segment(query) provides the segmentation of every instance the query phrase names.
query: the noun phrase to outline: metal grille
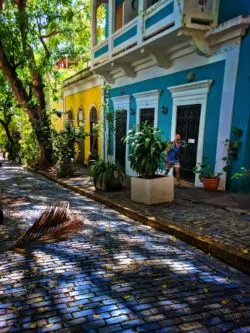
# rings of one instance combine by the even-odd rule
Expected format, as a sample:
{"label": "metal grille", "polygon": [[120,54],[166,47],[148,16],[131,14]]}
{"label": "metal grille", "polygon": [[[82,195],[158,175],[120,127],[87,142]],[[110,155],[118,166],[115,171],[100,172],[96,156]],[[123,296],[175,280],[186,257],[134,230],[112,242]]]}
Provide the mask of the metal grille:
{"label": "metal grille", "polygon": [[196,164],[197,152],[199,129],[200,117],[201,105],[189,105],[187,106],[179,106],[177,112],[177,122],[176,133],[179,133],[181,136],[181,140],[186,144],[183,144],[180,150],[181,177],[183,179],[189,181],[194,182],[195,177],[193,170]]}
{"label": "metal grille", "polygon": [[117,112],[116,117],[116,141],[115,154],[116,160],[125,171],[126,150],[126,145],[123,141],[122,139],[126,136],[127,113],[126,109],[121,111]]}
{"label": "metal grille", "polygon": [[144,108],[140,110],[140,124],[142,124],[146,122],[147,122],[148,125],[154,126],[154,113],[155,109],[153,108]]}

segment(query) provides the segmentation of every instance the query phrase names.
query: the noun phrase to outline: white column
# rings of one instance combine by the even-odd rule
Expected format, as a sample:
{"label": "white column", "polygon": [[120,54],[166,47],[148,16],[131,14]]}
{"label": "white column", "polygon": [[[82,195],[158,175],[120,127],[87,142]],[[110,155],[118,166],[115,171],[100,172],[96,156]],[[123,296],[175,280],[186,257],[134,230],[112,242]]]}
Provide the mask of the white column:
{"label": "white column", "polygon": [[109,0],[109,37],[108,41],[109,47],[109,59],[113,58],[112,57],[112,47],[113,49],[112,40],[112,36],[115,30],[115,0]]}
{"label": "white column", "polygon": [[141,44],[143,40],[143,33],[144,29],[143,25],[144,21],[144,9],[146,8],[145,4],[146,0],[137,0],[139,1],[138,6],[138,21],[137,28],[138,44]]}
{"label": "white column", "polygon": [[[240,43],[232,48],[227,54],[225,67],[225,71],[223,89],[219,122],[218,135],[217,144],[216,159],[215,172],[222,172],[226,164],[223,158],[228,156],[227,149],[225,145],[225,140],[230,139],[231,133],[232,120],[234,107],[235,93],[237,78],[240,50]],[[224,172],[221,178],[219,189],[224,191],[226,188],[226,173]]]}

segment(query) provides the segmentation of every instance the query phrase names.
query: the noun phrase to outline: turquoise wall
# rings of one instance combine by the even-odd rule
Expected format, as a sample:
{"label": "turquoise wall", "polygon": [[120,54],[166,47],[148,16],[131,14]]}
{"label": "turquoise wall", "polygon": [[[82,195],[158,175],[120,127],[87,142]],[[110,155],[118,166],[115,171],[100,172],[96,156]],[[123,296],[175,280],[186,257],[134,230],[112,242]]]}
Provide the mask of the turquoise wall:
{"label": "turquoise wall", "polygon": [[[119,88],[115,88],[110,91],[112,97],[123,95],[131,95],[135,93],[157,89],[163,89],[163,92],[160,98],[159,104],[158,123],[158,127],[162,130],[165,137],[170,138],[171,132],[172,108],[172,98],[170,93],[166,88],[187,83],[187,74],[192,70],[195,74],[195,81],[205,80],[209,79],[214,80],[208,98],[208,102],[206,120],[204,150],[204,155],[206,155],[213,165],[215,162],[218,128],[223,83],[224,79],[224,72],[225,62],[221,61],[216,63],[200,67],[190,69],[170,75],[147,80]],[[130,128],[134,128],[136,123],[136,115],[130,115]],[[163,115],[160,111],[164,104],[169,110],[167,115]],[[133,97],[131,99],[131,108],[136,109],[136,103]]]}
{"label": "turquoise wall", "polygon": [[238,1],[232,0],[220,0],[219,20],[219,23],[221,23],[238,16],[241,15],[250,15],[250,1],[248,0],[236,0]]}
{"label": "turquoise wall", "polygon": [[[242,145],[239,150],[238,159],[233,161],[231,166],[231,170],[230,177],[242,167],[246,167],[250,169],[250,63],[249,59],[250,51],[250,30],[246,36],[247,37],[243,38],[240,54],[239,68],[238,73],[236,89],[233,118],[232,123],[232,127],[236,127],[243,130],[243,135],[241,139]],[[230,190],[243,190],[248,188],[250,191],[250,179],[246,179],[241,181],[230,180]],[[233,137],[230,139],[234,139]]]}

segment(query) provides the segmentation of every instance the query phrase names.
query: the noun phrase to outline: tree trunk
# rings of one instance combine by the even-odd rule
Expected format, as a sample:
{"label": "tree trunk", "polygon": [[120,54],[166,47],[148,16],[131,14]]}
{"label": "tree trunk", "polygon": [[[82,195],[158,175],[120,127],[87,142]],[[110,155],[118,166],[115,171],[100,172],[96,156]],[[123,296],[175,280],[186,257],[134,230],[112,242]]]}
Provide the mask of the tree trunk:
{"label": "tree trunk", "polygon": [[12,144],[14,143],[14,139],[12,137],[10,133],[10,131],[8,127],[8,124],[2,120],[0,118],[0,123],[3,127],[4,129],[9,142]]}
{"label": "tree trunk", "polygon": [[50,122],[45,110],[40,114],[40,116],[39,120],[37,120],[33,126],[34,131],[39,145],[40,151],[40,160],[38,164],[39,167],[43,168],[47,168],[47,167],[52,165],[53,163],[53,156],[52,139],[52,135],[50,126]]}

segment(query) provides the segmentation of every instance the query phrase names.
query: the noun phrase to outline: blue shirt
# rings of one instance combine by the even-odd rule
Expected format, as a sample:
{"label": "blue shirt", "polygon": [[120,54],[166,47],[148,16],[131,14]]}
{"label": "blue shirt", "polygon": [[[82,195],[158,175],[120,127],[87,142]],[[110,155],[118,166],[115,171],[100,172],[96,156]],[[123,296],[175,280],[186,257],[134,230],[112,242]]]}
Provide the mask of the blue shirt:
{"label": "blue shirt", "polygon": [[167,157],[169,162],[174,162],[178,161],[179,163],[180,155],[180,147],[181,146],[174,144],[169,151],[168,150]]}

